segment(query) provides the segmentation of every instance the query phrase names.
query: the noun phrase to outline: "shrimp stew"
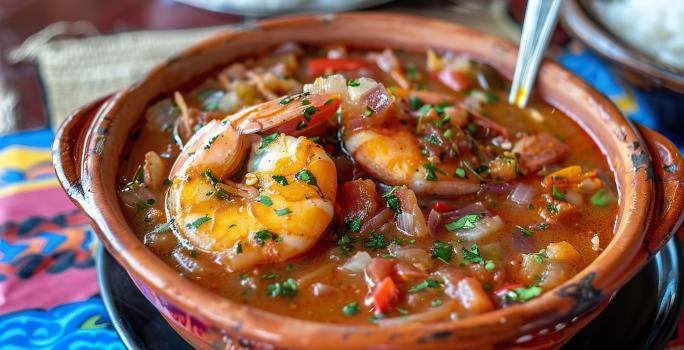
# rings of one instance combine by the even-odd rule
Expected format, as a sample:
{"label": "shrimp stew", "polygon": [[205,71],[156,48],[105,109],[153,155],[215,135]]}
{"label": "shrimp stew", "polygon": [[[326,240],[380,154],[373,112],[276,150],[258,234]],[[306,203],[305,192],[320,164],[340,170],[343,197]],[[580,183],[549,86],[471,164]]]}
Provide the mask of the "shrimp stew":
{"label": "shrimp stew", "polygon": [[233,301],[292,317],[332,323],[393,325],[464,318],[528,301],[563,283],[593,261],[613,238],[618,196],[612,172],[602,152],[586,133],[559,111],[537,99],[524,110],[505,103],[508,82],[492,68],[460,54],[435,50],[420,53],[386,49],[368,50],[339,45],[319,47],[288,43],[260,55],[245,58],[155,101],[130,137],[120,172],[120,199],[128,220],[148,248],[185,277]]}

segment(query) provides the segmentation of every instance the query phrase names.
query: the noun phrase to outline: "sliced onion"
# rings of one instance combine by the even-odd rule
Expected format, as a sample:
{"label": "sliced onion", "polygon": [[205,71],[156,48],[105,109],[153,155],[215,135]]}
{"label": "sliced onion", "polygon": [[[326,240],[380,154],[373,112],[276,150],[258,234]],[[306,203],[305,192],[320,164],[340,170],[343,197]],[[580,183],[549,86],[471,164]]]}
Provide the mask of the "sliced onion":
{"label": "sliced onion", "polygon": [[121,200],[124,204],[128,206],[133,207],[138,203],[142,202],[146,202],[150,199],[158,200],[154,195],[148,188],[143,186],[137,187],[119,192],[119,196]]}
{"label": "sliced onion", "polygon": [[442,214],[433,209],[429,213],[428,217],[427,224],[430,233],[434,235],[438,233],[440,229],[442,220]]}
{"label": "sliced onion", "polygon": [[314,83],[304,85],[303,91],[312,93],[313,94],[339,94],[341,97],[346,99],[348,96],[348,92],[346,79],[340,74],[335,74],[327,77],[320,77],[315,79]]}
{"label": "sliced onion", "polygon": [[356,82],[355,86],[348,86],[349,101],[352,103],[361,103],[361,99],[364,94],[379,85],[375,80],[366,77],[362,77],[357,79],[356,78]]}
{"label": "sliced onion", "polygon": [[506,194],[510,193],[513,187],[512,184],[503,182],[497,182],[495,183],[487,183],[482,185],[483,189],[492,192],[499,194]]}
{"label": "sliced onion", "polygon": [[569,189],[565,194],[565,199],[567,202],[577,206],[581,206],[583,203],[583,198],[576,190],[572,189]]}
{"label": "sliced onion", "polygon": [[355,273],[362,274],[370,263],[371,261],[371,257],[366,251],[360,251],[346,261],[344,265],[341,266],[340,269],[351,273]]}
{"label": "sliced onion", "polygon": [[391,243],[388,247],[388,250],[391,256],[400,260],[410,263],[424,271],[428,269],[432,266],[432,260],[430,254],[424,249],[408,246],[401,246],[395,243]]}
{"label": "sliced onion", "polygon": [[520,205],[525,205],[530,204],[537,193],[535,188],[527,184],[523,183],[519,183],[513,190],[509,195],[508,199]]}
{"label": "sliced onion", "polygon": [[170,130],[179,114],[177,112],[172,101],[168,98],[160,101],[148,108],[146,112],[146,127],[152,130],[159,131],[166,131]]}
{"label": "sliced onion", "polygon": [[392,218],[393,211],[389,208],[385,208],[374,216],[369,220],[362,225],[359,234],[364,235],[368,234],[372,231],[380,227],[387,222]]}
{"label": "sliced onion", "polygon": [[455,231],[458,237],[468,241],[477,241],[482,239],[494,233],[503,229],[503,220],[498,216],[486,216],[475,223],[475,227],[468,229]]}

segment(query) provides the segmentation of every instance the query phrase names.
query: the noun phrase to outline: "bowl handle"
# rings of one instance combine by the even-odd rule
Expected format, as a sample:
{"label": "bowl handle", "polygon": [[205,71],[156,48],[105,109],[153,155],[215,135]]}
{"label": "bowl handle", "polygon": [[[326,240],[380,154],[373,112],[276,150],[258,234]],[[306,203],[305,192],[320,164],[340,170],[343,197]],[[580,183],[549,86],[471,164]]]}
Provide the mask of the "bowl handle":
{"label": "bowl handle", "polygon": [[646,141],[652,159],[653,173],[653,180],[655,181],[656,197],[651,227],[644,240],[644,246],[650,254],[657,252],[672,236],[680,228],[683,219],[682,212],[684,208],[684,161],[677,147],[665,137],[659,133],[641,125],[636,125]]}
{"label": "bowl handle", "polygon": [[90,103],[74,111],[60,126],[56,132],[52,147],[52,156],[56,174],[62,186],[70,198],[76,205],[82,209],[86,208],[84,193],[81,183],[81,167],[83,156],[84,146],[89,127],[92,121],[103,104],[108,100],[110,96],[106,96]]}

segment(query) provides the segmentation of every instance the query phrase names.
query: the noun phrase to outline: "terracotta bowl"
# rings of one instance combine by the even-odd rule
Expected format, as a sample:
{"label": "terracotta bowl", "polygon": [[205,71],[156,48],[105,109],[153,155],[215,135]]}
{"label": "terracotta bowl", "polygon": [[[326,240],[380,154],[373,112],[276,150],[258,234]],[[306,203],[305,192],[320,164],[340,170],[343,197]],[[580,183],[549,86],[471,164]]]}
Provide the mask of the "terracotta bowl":
{"label": "terracotta bowl", "polygon": [[614,171],[619,192],[619,212],[614,239],[595,261],[566,283],[529,302],[462,320],[381,328],[373,324],[350,326],[300,320],[245,306],[219,296],[180,276],[143,245],[124,218],[116,192],[116,176],[123,148],[132,129],[143,115],[148,103],[162,94],[172,92],[184,83],[244,56],[289,40],[310,43],[343,43],[372,47],[389,47],[419,50],[435,47],[466,53],[476,60],[486,62],[510,78],[514,68],[516,47],[505,41],[449,23],[404,15],[373,13],[350,13],[335,15],[306,16],[263,21],[236,31],[218,34],[159,66],[137,85],[76,111],[58,130],[53,150],[57,174],[66,192],[86,213],[103,244],[126,270],[139,288],[176,330],[195,346],[219,348],[355,349],[388,348],[414,349],[535,348],[559,347],[600,312],[617,290],[637,272],[681,224],[684,195],[682,159],[676,148],[664,137],[648,129],[630,125],[610,101],[578,78],[551,61],[544,61],[536,88],[540,97],[567,114],[599,144]]}

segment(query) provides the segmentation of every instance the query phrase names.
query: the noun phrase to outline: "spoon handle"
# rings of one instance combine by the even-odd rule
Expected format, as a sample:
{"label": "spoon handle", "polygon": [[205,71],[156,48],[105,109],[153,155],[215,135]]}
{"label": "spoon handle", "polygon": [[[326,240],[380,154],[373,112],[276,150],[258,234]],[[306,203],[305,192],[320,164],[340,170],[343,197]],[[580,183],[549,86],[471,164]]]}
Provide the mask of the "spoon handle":
{"label": "spoon handle", "polygon": [[509,103],[514,104],[520,108],[524,108],[527,104],[539,67],[542,57],[554,30],[562,0],[529,0],[526,9],[519,49],[512,85],[509,94]]}

